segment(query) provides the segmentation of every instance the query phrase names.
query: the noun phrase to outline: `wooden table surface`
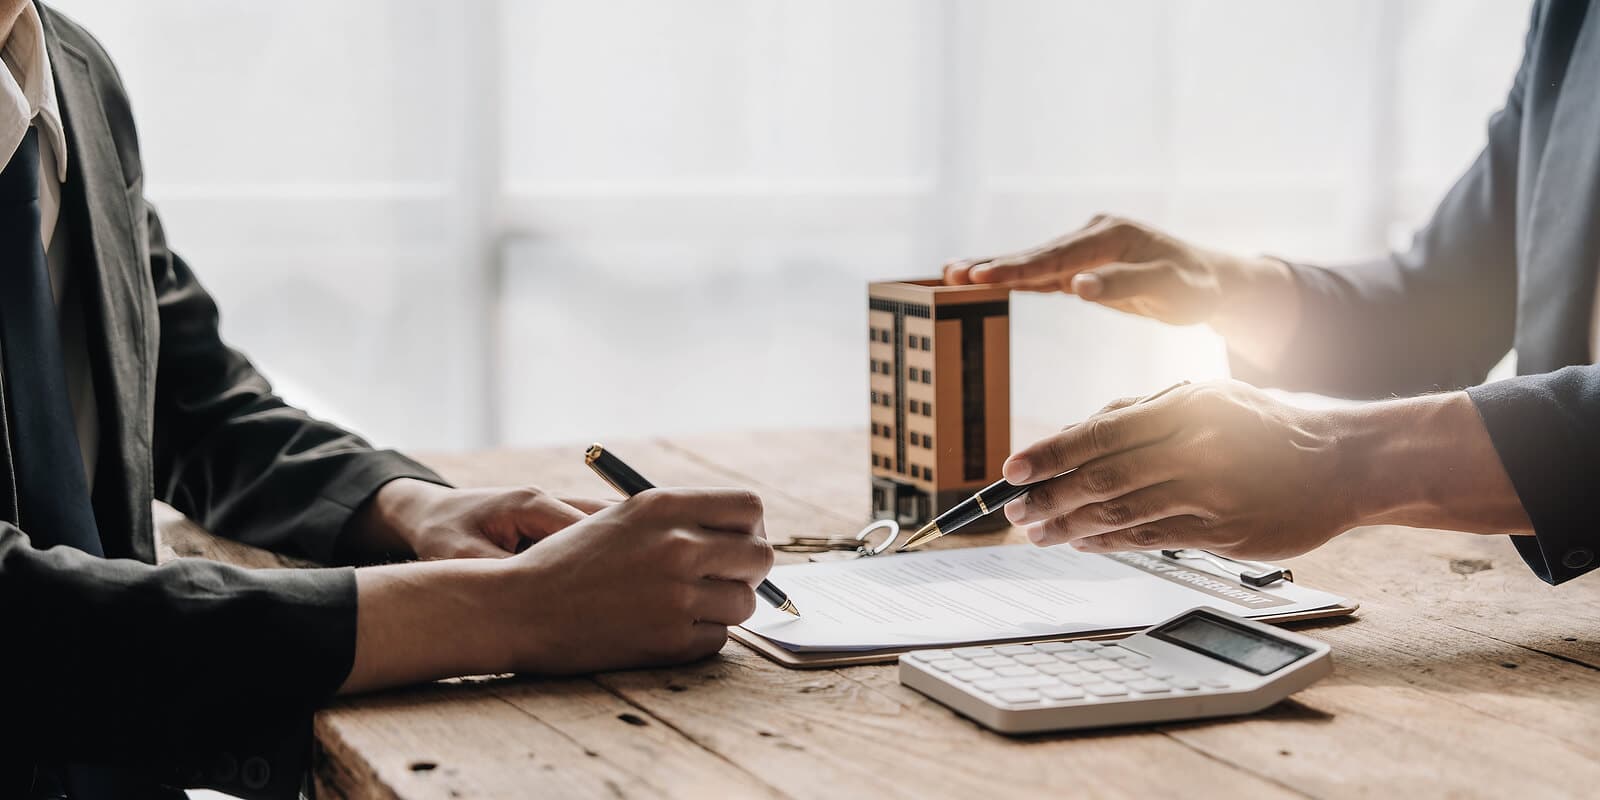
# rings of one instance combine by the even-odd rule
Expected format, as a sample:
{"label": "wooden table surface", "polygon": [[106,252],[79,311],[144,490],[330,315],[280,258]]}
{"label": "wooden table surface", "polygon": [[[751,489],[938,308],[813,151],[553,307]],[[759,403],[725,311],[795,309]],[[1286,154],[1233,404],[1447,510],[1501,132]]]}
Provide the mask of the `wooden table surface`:
{"label": "wooden table surface", "polygon": [[[1362,603],[1354,620],[1301,628],[1335,646],[1334,675],[1256,717],[1082,734],[1010,738],[987,732],[898,683],[892,665],[801,672],[783,669],[731,640],[716,659],[675,668],[608,673],[581,679],[494,678],[445,683],[345,700],[318,715],[316,781],[320,798],[627,797],[1090,797],[1594,796],[1600,792],[1600,576],[1549,588],[1528,571],[1505,538],[1387,528],[1355,530],[1291,564],[1301,581]],[[724,435],[613,444],[642,472],[664,485],[745,485],[763,494],[770,537],[855,531],[868,515],[865,430]],[[606,489],[582,464],[580,447],[423,457],[462,486],[533,484],[564,493],[606,496]],[[210,554],[215,546],[184,537],[181,523],[165,518],[163,528],[178,554]],[[1021,535],[1007,532],[942,540],[954,546],[1014,541]]]}

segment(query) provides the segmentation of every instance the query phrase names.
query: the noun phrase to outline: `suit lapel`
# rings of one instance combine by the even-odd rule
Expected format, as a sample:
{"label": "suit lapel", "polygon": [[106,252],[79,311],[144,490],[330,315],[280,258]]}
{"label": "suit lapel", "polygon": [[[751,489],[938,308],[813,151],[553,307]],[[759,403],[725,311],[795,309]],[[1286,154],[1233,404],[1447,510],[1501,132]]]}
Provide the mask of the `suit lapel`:
{"label": "suit lapel", "polygon": [[48,53],[56,83],[68,148],[68,178],[62,194],[62,218],[67,222],[75,268],[85,277],[89,344],[101,426],[99,467],[95,477],[94,504],[107,556],[154,560],[154,546],[143,518],[148,516],[147,492],[128,484],[130,477],[148,474],[138,463],[147,459],[150,445],[149,414],[154,367],[147,316],[155,316],[148,280],[139,269],[135,223],[129,201],[129,187],[125,186],[120,162],[94,79],[84,56],[55,33],[50,13],[41,7]]}
{"label": "suit lapel", "polygon": [[[1582,9],[1576,9],[1584,20],[1567,63],[1544,65],[1553,71],[1564,67],[1543,151],[1539,156],[1529,211],[1519,248],[1520,274],[1517,336],[1518,370],[1524,374],[1544,373],[1569,365],[1590,363],[1589,330],[1594,311],[1596,279],[1600,269],[1600,252],[1596,236],[1600,213],[1600,103],[1595,103],[1589,78],[1600,74],[1600,27]],[[1552,76],[1540,75],[1532,83],[1535,91],[1542,90]]]}

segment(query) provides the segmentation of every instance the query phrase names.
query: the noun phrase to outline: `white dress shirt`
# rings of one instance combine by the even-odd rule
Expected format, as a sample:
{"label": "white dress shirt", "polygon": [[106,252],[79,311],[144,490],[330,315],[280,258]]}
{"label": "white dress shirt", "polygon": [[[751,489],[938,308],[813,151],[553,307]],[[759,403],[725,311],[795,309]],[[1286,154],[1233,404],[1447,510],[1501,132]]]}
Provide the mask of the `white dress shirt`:
{"label": "white dress shirt", "polygon": [[87,284],[80,270],[73,270],[60,213],[62,185],[67,177],[67,147],[41,20],[33,3],[26,3],[0,53],[7,69],[0,72],[0,162],[9,162],[30,127],[39,128],[41,232],[60,324],[67,383],[79,445],[87,477],[92,488],[99,444],[99,428],[86,337],[85,311]]}

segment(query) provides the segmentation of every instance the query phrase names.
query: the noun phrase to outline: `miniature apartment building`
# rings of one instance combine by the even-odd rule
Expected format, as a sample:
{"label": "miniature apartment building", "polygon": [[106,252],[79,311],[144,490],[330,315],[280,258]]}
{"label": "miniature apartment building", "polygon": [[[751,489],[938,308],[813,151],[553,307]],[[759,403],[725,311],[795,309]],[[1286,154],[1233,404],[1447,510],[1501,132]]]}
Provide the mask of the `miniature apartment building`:
{"label": "miniature apartment building", "polygon": [[[895,518],[904,526],[920,526],[997,478],[1010,448],[1009,343],[1009,297],[1006,289],[986,286],[946,286],[932,280],[869,284],[869,336],[872,502],[875,518]],[[1005,524],[1002,515],[992,515],[968,527],[974,531]]]}

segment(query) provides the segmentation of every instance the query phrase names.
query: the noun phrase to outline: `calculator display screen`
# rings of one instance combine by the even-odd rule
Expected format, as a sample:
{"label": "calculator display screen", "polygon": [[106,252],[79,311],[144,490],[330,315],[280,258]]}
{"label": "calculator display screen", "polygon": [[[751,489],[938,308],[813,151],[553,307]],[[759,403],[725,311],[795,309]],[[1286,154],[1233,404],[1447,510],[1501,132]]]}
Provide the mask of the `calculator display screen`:
{"label": "calculator display screen", "polygon": [[1209,656],[1260,675],[1267,675],[1277,671],[1312,653],[1311,649],[1298,644],[1274,638],[1208,615],[1195,614],[1151,632],[1151,636]]}

